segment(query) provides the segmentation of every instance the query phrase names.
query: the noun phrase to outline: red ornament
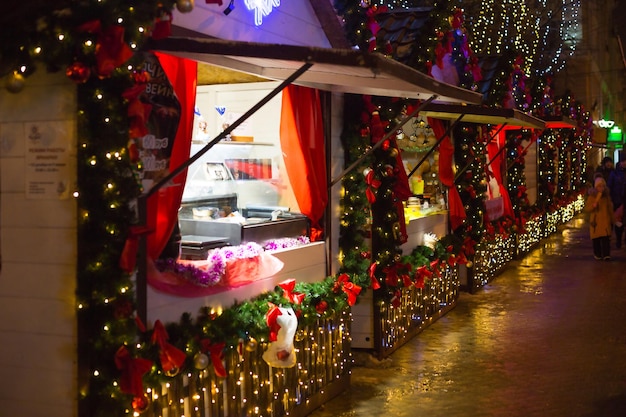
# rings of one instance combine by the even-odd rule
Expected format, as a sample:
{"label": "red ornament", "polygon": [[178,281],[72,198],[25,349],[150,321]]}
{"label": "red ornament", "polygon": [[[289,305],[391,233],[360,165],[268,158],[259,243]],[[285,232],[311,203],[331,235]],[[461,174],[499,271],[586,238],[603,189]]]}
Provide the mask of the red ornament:
{"label": "red ornament", "polygon": [[144,412],[148,409],[150,402],[147,396],[144,393],[144,396],[140,397],[138,396],[133,398],[132,403],[131,403],[133,411],[140,414]]}
{"label": "red ornament", "polygon": [[91,70],[88,66],[81,62],[75,62],[67,67],[66,71],[66,75],[69,79],[78,84],[85,83],[89,78],[91,74]]}
{"label": "red ornament", "polygon": [[287,350],[279,350],[276,354],[277,359],[281,361],[284,361],[290,356],[291,352]]}
{"label": "red ornament", "polygon": [[318,314],[322,314],[326,311],[328,307],[328,303],[325,300],[321,300],[315,307],[316,311]]}

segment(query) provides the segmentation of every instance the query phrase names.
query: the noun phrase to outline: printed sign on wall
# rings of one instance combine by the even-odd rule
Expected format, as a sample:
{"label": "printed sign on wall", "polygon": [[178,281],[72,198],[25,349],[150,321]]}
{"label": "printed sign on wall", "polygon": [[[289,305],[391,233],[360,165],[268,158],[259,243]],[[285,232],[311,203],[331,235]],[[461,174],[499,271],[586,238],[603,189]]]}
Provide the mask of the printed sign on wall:
{"label": "printed sign on wall", "polygon": [[51,122],[35,122],[27,123],[25,127],[25,169],[25,193],[27,199],[67,199],[70,195],[72,182],[71,161],[70,157],[75,135],[73,122],[61,121],[53,121]]}

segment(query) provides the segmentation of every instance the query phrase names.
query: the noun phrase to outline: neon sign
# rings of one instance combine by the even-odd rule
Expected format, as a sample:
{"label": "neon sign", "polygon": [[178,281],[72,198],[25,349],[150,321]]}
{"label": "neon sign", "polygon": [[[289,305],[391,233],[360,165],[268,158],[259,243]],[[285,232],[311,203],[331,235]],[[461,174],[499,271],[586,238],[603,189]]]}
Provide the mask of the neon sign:
{"label": "neon sign", "polygon": [[615,122],[611,120],[600,119],[596,124],[600,127],[603,128],[611,128],[613,127]]}
{"label": "neon sign", "polygon": [[608,142],[622,142],[623,137],[622,136],[622,130],[616,125],[609,131],[608,135],[608,139],[607,137]]}
{"label": "neon sign", "polygon": [[267,16],[272,12],[274,7],[280,6],[280,0],[245,0],[245,4],[249,11],[254,11],[255,15],[255,25],[259,26],[263,23],[263,18]]}

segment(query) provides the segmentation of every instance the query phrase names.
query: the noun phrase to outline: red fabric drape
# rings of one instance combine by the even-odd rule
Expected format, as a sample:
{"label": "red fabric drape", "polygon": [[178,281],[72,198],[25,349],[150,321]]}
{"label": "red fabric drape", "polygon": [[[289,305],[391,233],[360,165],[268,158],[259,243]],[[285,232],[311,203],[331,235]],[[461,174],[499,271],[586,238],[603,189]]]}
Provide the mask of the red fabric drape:
{"label": "red fabric drape", "polygon": [[[189,159],[191,143],[197,80],[197,62],[161,53],[155,53],[174,90],[181,106],[181,111],[179,123],[175,138],[169,165],[170,171],[178,167]],[[186,170],[173,179],[173,186],[165,187],[151,195],[148,201],[148,213],[149,225],[154,225],[153,232],[148,237],[148,256],[153,259],[157,258],[163,250],[171,234],[178,219],[177,214],[181,200],[186,177]]]}
{"label": "red fabric drape", "polygon": [[312,225],[311,236],[312,241],[321,240],[322,231],[319,222],[323,214],[328,200],[327,185],[325,148],[319,91],[301,86],[290,85],[283,90],[280,129],[280,139],[285,165],[300,211],[310,219]]}
{"label": "red fabric drape", "polygon": [[501,147],[505,146],[504,141],[504,132],[500,132],[498,135],[497,141],[493,141],[489,143],[487,148],[490,162],[491,173],[497,181],[500,194],[503,200],[504,215],[514,217],[514,214],[511,201],[507,190],[503,183],[502,172],[502,162],[505,154],[502,152],[496,156]]}
{"label": "red fabric drape", "polygon": [[[454,230],[461,226],[466,217],[464,206],[454,182],[453,158],[454,154],[454,147],[450,138],[446,136],[441,143],[439,149],[439,177],[443,185],[448,188],[448,204],[451,228]],[[441,138],[445,133],[446,130],[443,125],[442,121],[438,119],[428,118],[428,123],[433,130],[437,138]]]}

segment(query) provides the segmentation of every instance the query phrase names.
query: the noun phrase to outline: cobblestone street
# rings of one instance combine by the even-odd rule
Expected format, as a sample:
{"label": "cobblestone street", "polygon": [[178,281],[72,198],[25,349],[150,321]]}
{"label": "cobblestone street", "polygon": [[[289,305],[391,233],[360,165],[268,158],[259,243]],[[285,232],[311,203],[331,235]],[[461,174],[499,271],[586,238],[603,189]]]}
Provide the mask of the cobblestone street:
{"label": "cobblestone street", "polygon": [[356,352],[351,389],[313,413],[313,417],[383,416],[472,417],[609,417],[626,415],[626,251],[612,248],[612,261],[594,261],[587,226],[580,216],[560,227],[559,231],[543,241],[523,259],[513,261],[488,285],[474,294],[462,293],[456,307],[382,362],[360,352]]}

